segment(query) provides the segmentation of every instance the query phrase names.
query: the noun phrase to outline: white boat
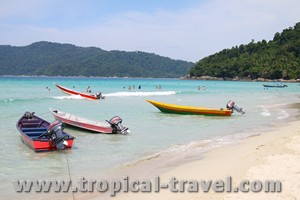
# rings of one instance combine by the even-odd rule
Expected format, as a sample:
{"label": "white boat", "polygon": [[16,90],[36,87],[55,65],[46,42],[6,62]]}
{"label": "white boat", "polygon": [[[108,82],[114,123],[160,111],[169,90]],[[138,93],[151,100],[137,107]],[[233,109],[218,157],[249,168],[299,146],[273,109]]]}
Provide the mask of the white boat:
{"label": "white boat", "polygon": [[120,117],[116,116],[112,118],[108,121],[108,120],[101,122],[103,121],[95,121],[87,119],[74,115],[55,109],[50,108],[51,113],[53,114],[56,119],[60,120],[64,123],[73,126],[83,129],[92,131],[100,133],[117,133],[126,134],[129,132],[128,128],[122,126],[122,120]]}

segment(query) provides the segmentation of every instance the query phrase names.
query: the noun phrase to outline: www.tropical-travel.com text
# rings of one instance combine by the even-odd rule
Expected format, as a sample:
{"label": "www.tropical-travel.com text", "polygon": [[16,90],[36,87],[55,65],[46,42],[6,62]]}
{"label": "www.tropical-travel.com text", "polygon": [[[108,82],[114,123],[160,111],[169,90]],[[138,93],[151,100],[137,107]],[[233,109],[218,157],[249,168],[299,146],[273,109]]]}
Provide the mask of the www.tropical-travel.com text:
{"label": "www.tropical-travel.com text", "polygon": [[168,190],[175,193],[180,192],[184,192],[186,191],[192,193],[202,192],[206,193],[210,191],[217,192],[217,193],[224,192],[230,193],[231,192],[255,192],[253,193],[263,192],[278,193],[282,191],[282,183],[278,180],[267,180],[263,181],[259,180],[244,180],[239,183],[238,186],[233,186],[232,176],[227,176],[224,180],[220,179],[221,180],[179,180],[175,177],[171,177],[167,183],[161,183],[160,176],[154,176],[153,179],[134,180],[130,180],[128,176],[124,176],[121,180],[109,180],[101,179],[97,180],[85,179],[84,177],[80,177],[77,182],[77,186],[73,185],[72,181],[68,180],[13,180],[13,184],[15,191],[19,193],[23,192],[30,193],[28,192],[45,193],[52,191],[55,192],[94,192],[96,191],[102,193],[108,192],[110,196],[114,196],[118,193],[123,192],[160,192],[160,190]]}

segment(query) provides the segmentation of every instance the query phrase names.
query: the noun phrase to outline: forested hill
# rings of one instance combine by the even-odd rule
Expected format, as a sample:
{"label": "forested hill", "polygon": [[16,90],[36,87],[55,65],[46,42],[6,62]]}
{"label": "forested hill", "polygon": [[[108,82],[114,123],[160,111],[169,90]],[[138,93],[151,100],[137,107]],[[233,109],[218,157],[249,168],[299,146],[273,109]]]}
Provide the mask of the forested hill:
{"label": "forested hill", "polygon": [[30,45],[22,47],[18,47],[7,45],[0,45],[0,75],[29,75],[70,76],[98,76],[109,77],[113,76],[124,77],[179,77],[188,73],[194,63],[179,60],[175,60],[157,55],[152,53],[147,53],[138,51],[134,52],[116,51],[107,51],[94,47],[80,47],[69,44],[63,44],[48,42],[37,42]]}
{"label": "forested hill", "polygon": [[244,77],[248,77],[254,79],[258,78],[277,79],[300,79],[300,22],[293,27],[284,30],[280,33],[275,33],[273,40],[268,42],[264,40],[257,42],[253,41],[246,45],[242,45],[223,50],[213,55],[207,57],[197,62],[194,67],[191,68],[190,72],[190,76],[194,76],[198,77],[203,76],[209,76],[225,78]]}

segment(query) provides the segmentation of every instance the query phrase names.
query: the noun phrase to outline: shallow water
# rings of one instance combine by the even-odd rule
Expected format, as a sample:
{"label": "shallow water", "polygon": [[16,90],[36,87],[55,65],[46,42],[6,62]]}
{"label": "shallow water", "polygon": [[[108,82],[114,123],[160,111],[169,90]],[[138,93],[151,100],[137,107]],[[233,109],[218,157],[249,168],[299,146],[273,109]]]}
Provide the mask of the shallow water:
{"label": "shallow water", "polygon": [[[12,179],[68,179],[68,163],[72,178],[76,179],[80,176],[99,177],[103,176],[110,170],[129,163],[134,163],[164,154],[183,152],[200,153],[216,147],[236,142],[248,136],[266,131],[288,121],[293,120],[297,113],[295,107],[287,105],[294,103],[299,103],[299,83],[288,83],[288,88],[272,88],[265,90],[260,82],[206,81],[167,79],[129,79],[108,78],[18,77],[0,77],[1,140],[0,155],[0,169],[1,193],[8,197],[15,195],[12,183]],[[51,122],[55,120],[49,112],[49,108],[54,108],[93,120],[103,121],[117,115],[123,118],[123,125],[130,128],[131,133],[127,135],[116,135],[94,134],[66,126],[66,131],[76,137],[73,148],[65,151],[57,152],[36,153],[22,143],[15,124],[25,111],[31,111]],[[145,101],[147,99],[183,105],[223,108],[229,100],[234,100],[238,106],[243,107],[246,111],[245,115],[235,113],[230,117],[219,117],[192,115],[161,114],[158,109]],[[90,85],[92,92],[100,91],[107,97],[103,100],[97,101],[86,100],[76,96],[70,96],[60,92],[53,84],[53,81],[71,89],[74,85],[76,90],[83,91]],[[160,85],[162,89],[155,89]],[[137,89],[140,84],[142,89]],[[132,90],[127,90],[130,85]],[[197,87],[201,86],[200,92]],[[206,87],[205,92],[202,87]],[[46,87],[50,88],[49,92]]]}

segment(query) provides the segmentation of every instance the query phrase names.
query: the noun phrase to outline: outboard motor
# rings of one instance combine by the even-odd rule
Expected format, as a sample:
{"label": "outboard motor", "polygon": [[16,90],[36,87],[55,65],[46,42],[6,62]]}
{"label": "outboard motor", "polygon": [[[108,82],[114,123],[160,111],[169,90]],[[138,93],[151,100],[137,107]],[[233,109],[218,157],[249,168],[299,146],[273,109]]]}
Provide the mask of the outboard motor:
{"label": "outboard motor", "polygon": [[227,104],[227,106],[226,104],[227,109],[232,110],[232,113],[234,109],[235,110],[240,113],[243,114],[245,114],[245,110],[242,108],[240,108],[236,105],[234,104],[236,103],[230,100]]}
{"label": "outboard motor", "polygon": [[24,117],[28,119],[32,119],[35,113],[36,112],[28,112],[28,111],[24,113]]}
{"label": "outboard motor", "polygon": [[69,145],[68,144],[67,140],[66,142],[67,137],[63,132],[63,126],[61,121],[59,120],[57,120],[51,124],[50,125],[47,130],[47,132],[50,136],[50,141],[54,143],[55,146],[57,150],[65,149],[65,146]]}
{"label": "outboard motor", "polygon": [[97,92],[96,95],[96,97],[101,99],[105,99],[105,97],[101,95],[103,94],[101,92]]}
{"label": "outboard motor", "polygon": [[122,126],[122,119],[118,116],[116,116],[112,118],[108,121],[109,120],[105,120],[111,125],[113,132],[114,133],[118,133],[125,134],[129,133],[129,132],[128,128]]}

